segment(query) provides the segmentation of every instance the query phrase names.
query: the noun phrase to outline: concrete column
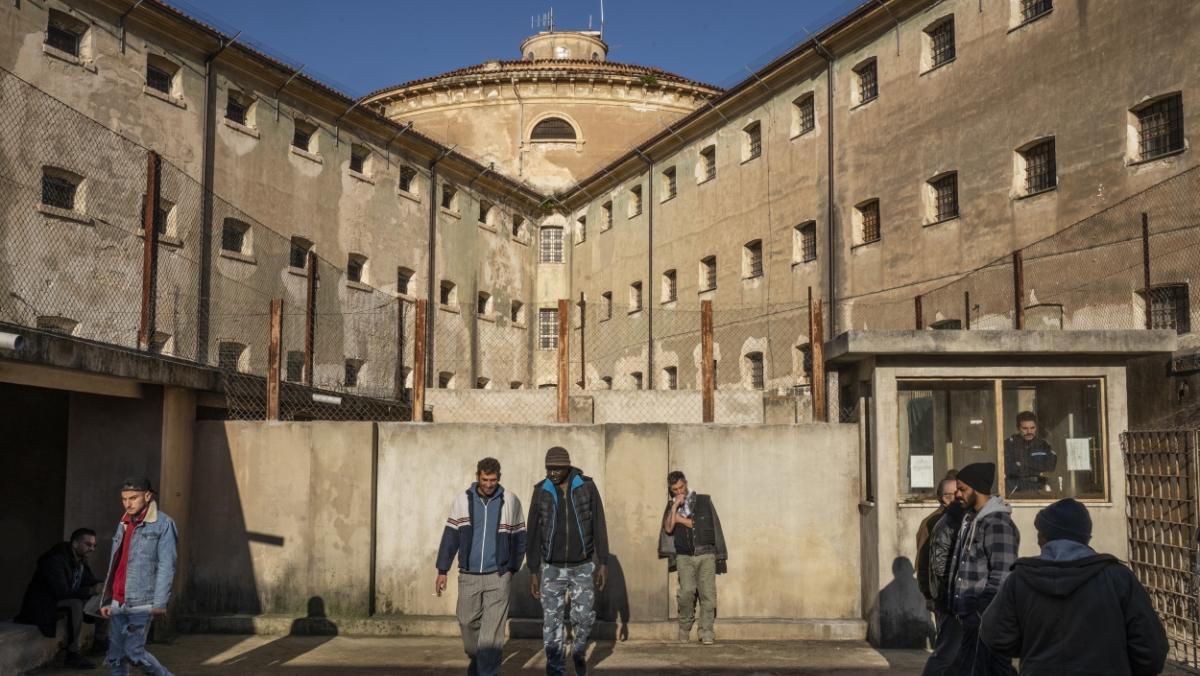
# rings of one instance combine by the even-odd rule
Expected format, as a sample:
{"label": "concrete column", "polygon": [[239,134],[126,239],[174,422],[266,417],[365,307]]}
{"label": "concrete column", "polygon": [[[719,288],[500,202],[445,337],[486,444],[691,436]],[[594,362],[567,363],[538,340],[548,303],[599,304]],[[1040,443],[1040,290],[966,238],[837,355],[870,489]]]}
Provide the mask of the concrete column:
{"label": "concrete column", "polygon": [[[175,521],[181,536],[177,552],[177,562],[172,604],[173,608],[180,608],[180,600],[186,584],[187,565],[191,531],[189,527],[190,504],[192,492],[194,429],[196,414],[196,395],[194,390],[174,387],[163,387],[160,471],[157,489],[160,509]],[[168,615],[168,626],[173,625],[170,619],[175,613]]]}

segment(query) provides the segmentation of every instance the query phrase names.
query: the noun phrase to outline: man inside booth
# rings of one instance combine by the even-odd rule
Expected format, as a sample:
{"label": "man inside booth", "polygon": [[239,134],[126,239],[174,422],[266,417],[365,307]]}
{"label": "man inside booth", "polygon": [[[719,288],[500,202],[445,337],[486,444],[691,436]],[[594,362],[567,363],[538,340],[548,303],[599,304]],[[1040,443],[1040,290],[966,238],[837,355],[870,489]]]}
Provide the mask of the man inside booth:
{"label": "man inside booth", "polygon": [[1017,432],[1006,439],[1004,443],[1006,490],[1006,497],[1034,498],[1040,496],[1049,497],[1050,487],[1043,473],[1052,472],[1057,468],[1057,455],[1046,440],[1039,436],[1039,423],[1037,415],[1030,411],[1021,411],[1016,417]]}

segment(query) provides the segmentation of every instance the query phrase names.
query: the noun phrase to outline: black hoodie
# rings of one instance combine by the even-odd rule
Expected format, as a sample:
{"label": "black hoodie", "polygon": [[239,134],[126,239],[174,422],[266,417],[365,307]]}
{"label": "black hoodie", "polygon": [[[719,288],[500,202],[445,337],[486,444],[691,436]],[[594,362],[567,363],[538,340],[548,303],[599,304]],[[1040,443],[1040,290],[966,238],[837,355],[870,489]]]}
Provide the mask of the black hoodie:
{"label": "black hoodie", "polygon": [[996,654],[1020,658],[1020,674],[1061,676],[1070,674],[1150,676],[1162,672],[1168,648],[1165,632],[1147,593],[1128,568],[1111,555],[1099,554],[1071,560],[1020,558],[982,618],[980,637]]}

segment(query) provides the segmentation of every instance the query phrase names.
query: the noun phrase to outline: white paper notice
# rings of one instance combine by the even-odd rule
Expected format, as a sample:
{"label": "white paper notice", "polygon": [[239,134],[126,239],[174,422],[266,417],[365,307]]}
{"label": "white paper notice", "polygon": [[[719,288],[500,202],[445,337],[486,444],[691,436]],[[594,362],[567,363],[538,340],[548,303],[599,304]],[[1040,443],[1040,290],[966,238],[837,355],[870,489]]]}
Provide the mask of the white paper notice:
{"label": "white paper notice", "polygon": [[910,457],[911,488],[934,488],[934,464],[932,455],[915,455]]}
{"label": "white paper notice", "polygon": [[1066,438],[1067,456],[1068,471],[1089,471],[1092,469],[1091,465],[1090,438]]}

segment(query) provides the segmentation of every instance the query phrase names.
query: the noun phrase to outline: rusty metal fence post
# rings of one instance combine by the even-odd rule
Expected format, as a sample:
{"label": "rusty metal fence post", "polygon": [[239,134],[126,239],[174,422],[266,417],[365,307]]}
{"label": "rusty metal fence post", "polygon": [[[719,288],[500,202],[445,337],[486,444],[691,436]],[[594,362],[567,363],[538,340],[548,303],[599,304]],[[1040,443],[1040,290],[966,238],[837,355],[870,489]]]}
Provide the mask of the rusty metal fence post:
{"label": "rusty metal fence post", "polygon": [[702,378],[702,423],[714,423],[715,413],[715,386],[713,334],[713,312],[711,300],[702,300],[701,305],[701,344]]}
{"label": "rusty metal fence post", "polygon": [[1023,299],[1024,295],[1024,284],[1023,261],[1022,252],[1018,250],[1012,253],[1014,304],[1014,329],[1021,330],[1025,328]]}
{"label": "rusty metal fence post", "polygon": [[268,351],[268,369],[266,383],[267,388],[266,397],[266,417],[267,421],[280,420],[280,383],[283,299],[273,299],[270,304],[270,329]]}
{"label": "rusty metal fence post", "polygon": [[426,373],[426,339],[427,299],[417,299],[416,304],[416,310],[414,326],[413,389],[411,407],[411,420],[415,422],[424,422],[424,408]]}
{"label": "rusty metal fence post", "polygon": [[917,330],[924,330],[922,299],[922,295],[915,295],[914,300],[915,328]]}
{"label": "rusty metal fence post", "polygon": [[810,332],[809,341],[812,366],[811,398],[812,404],[812,418],[814,422],[828,422],[827,391],[826,371],[823,352],[824,328],[822,300],[818,298],[814,301],[810,301]]}
{"label": "rusty metal fence post", "polygon": [[306,295],[305,306],[306,310],[304,338],[304,385],[312,388],[313,382],[315,331],[316,324],[317,284],[317,259],[315,253],[311,250],[307,252],[306,261],[307,266],[306,275]]}
{"label": "rusty metal fence post", "polygon": [[1151,269],[1148,215],[1145,211],[1141,213],[1142,236],[1143,262],[1144,328],[1148,330],[1153,327],[1151,292]]}
{"label": "rusty metal fence post", "polygon": [[157,227],[160,204],[160,162],[158,154],[152,150],[147,152],[147,165],[145,194],[143,204],[142,223],[144,240],[143,253],[141,300],[141,307],[138,338],[138,347],[142,350],[149,350],[153,342],[155,320],[157,268]]}
{"label": "rusty metal fence post", "polygon": [[569,299],[559,299],[558,304],[558,314],[557,373],[557,401],[556,422],[564,423],[569,421],[569,345],[570,303]]}

